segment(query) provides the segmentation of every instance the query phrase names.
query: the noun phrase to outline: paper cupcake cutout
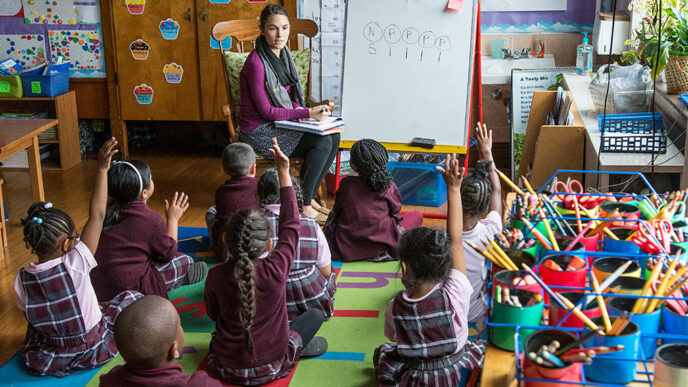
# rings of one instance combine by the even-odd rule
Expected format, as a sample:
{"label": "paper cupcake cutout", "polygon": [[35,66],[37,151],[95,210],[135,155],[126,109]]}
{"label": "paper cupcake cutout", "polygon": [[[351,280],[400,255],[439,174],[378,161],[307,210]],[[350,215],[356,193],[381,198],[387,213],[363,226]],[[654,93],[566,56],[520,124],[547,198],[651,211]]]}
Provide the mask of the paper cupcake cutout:
{"label": "paper cupcake cutout", "polygon": [[141,104],[151,104],[153,99],[154,90],[149,86],[145,84],[140,84],[142,85],[135,86],[133,92],[138,103]]}
{"label": "paper cupcake cutout", "polygon": [[160,30],[164,39],[169,40],[173,40],[177,39],[179,31],[179,23],[170,18],[161,21],[159,25]]}
{"label": "paper cupcake cutout", "polygon": [[150,49],[150,45],[141,39],[137,39],[137,40],[131,43],[129,47],[132,55],[135,60],[147,60],[149,53]]}
{"label": "paper cupcake cutout", "polygon": [[168,83],[177,84],[181,82],[183,74],[183,67],[173,62],[173,63],[166,64],[163,68],[163,72],[166,80]]}
{"label": "paper cupcake cutout", "polygon": [[125,3],[130,14],[135,15],[139,15],[143,14],[145,6],[145,0],[125,0]]}

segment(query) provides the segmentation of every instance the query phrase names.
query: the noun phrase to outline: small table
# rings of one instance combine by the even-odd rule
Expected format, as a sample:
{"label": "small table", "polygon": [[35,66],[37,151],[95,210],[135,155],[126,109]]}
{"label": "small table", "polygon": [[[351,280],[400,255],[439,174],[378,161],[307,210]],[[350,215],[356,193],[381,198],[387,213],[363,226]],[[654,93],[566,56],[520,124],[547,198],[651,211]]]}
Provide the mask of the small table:
{"label": "small table", "polygon": [[25,149],[27,150],[28,161],[32,192],[32,197],[34,202],[41,201],[45,201],[38,138],[38,134],[48,129],[58,125],[58,120],[54,119],[0,119],[0,162],[5,160],[10,157]]}

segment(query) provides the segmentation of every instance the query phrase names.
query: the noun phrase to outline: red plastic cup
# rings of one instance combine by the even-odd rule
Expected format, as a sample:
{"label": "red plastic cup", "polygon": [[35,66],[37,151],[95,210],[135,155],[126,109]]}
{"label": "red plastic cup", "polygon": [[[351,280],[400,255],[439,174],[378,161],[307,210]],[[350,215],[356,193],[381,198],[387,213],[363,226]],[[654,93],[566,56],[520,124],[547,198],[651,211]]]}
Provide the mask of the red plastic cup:
{"label": "red plastic cup", "polygon": [[[585,286],[587,270],[588,267],[587,262],[581,269],[574,271],[560,271],[552,270],[544,265],[545,261],[552,260],[560,266],[565,269],[575,256],[576,255],[558,254],[551,254],[544,258],[540,267],[540,275],[544,282],[549,286],[557,286],[576,287],[581,288]],[[558,293],[562,292],[573,291],[569,289],[551,289]],[[545,303],[549,303],[549,294],[545,293]],[[583,292],[581,290],[576,292]]]}
{"label": "red plastic cup", "polygon": [[[549,314],[548,325],[554,326],[561,321],[568,312],[568,310],[560,308],[557,303],[553,303],[550,305]],[[582,329],[584,325],[583,321],[574,314],[572,313],[558,326],[568,328],[577,328]],[[602,314],[596,299],[593,299],[582,311],[583,314],[590,318],[598,317]],[[565,297],[574,304],[577,304],[584,295],[583,293],[569,292],[561,292],[561,296]]]}

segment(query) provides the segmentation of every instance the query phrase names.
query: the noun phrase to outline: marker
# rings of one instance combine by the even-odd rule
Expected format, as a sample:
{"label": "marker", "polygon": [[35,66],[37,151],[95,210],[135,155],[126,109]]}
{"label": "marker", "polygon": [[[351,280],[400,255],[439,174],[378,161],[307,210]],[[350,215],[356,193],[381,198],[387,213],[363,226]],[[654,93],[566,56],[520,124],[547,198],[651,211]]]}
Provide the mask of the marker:
{"label": "marker", "polygon": [[565,365],[559,358],[552,354],[548,351],[543,351],[541,355],[543,359],[553,364],[558,367],[563,368]]}

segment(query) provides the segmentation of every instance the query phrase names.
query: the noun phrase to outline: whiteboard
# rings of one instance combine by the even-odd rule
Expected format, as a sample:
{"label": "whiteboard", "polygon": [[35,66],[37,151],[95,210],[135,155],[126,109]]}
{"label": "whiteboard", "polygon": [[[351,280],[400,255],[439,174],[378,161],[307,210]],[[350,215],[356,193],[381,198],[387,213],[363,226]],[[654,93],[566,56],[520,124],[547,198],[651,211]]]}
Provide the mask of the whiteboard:
{"label": "whiteboard", "polygon": [[345,124],[342,140],[356,140],[370,137],[380,142],[410,143],[413,137],[434,138],[437,145],[466,146],[466,131],[469,121],[475,40],[476,0],[466,0],[461,11],[446,11],[447,0],[347,0],[342,97],[342,114]]}

